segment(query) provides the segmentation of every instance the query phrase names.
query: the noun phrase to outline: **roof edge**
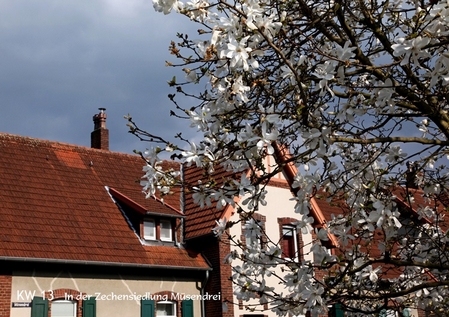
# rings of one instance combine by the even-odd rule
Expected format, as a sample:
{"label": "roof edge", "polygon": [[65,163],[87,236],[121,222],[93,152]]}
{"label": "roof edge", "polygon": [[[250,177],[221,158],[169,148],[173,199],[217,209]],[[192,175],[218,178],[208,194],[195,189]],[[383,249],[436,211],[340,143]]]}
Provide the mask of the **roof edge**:
{"label": "roof edge", "polygon": [[420,215],[416,209],[408,203],[402,198],[397,195],[394,195],[395,198],[394,199],[396,203],[400,205],[404,208],[408,209],[416,218],[422,222],[429,224],[432,224],[432,220],[431,222],[427,217]]}
{"label": "roof edge", "polygon": [[136,202],[125,195],[121,193],[117,190],[111,187],[107,186],[107,189],[111,195],[115,197],[118,200],[135,210],[143,215],[146,214],[146,208]]}
{"label": "roof edge", "polygon": [[113,262],[92,261],[72,260],[64,259],[42,258],[13,257],[7,256],[0,256],[0,261],[8,261],[31,262],[41,263],[64,264],[72,264],[85,265],[102,266],[121,267],[144,268],[159,269],[182,270],[209,271],[213,270],[211,268],[178,266],[162,265],[143,264],[135,263]]}
{"label": "roof edge", "polygon": [[178,214],[177,216],[171,215],[167,215],[162,213],[154,212],[150,211],[132,199],[115,189],[111,187],[108,187],[108,190],[111,195],[121,202],[134,209],[143,215],[150,214],[157,215],[161,215],[175,217],[186,217],[180,211],[170,205],[165,203],[156,197],[154,197],[156,201],[176,212]]}
{"label": "roof edge", "polygon": [[0,139],[9,139],[15,141],[22,141],[31,142],[35,143],[38,142],[48,147],[59,148],[73,148],[83,150],[88,150],[94,152],[99,151],[97,152],[110,153],[115,154],[124,155],[135,158],[140,158],[139,156],[133,153],[129,153],[111,150],[107,150],[94,148],[84,145],[76,144],[72,143],[46,139],[27,136],[20,135],[6,132],[0,132]]}
{"label": "roof edge", "polygon": [[[275,159],[277,164],[283,164],[284,166],[283,170],[285,177],[287,180],[293,193],[295,192],[292,186],[294,179],[298,172],[296,167],[291,158],[292,158],[291,154],[288,149],[284,146],[280,145],[276,142],[273,142],[272,145],[275,151]],[[318,226],[326,227],[326,223],[325,218],[321,210],[312,196],[311,201],[311,207],[309,210],[311,215],[318,224]],[[338,245],[337,239],[332,233],[328,232],[329,241],[332,247],[337,247]]]}

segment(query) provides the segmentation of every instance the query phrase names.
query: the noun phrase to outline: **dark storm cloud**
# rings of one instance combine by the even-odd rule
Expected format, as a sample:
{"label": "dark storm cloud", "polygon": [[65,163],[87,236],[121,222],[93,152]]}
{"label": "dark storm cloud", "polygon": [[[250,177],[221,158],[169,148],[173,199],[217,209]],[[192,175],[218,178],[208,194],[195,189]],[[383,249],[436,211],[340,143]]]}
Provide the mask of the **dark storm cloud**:
{"label": "dark storm cloud", "polygon": [[136,148],[146,147],[128,133],[123,115],[130,113],[143,127],[167,137],[186,126],[188,122],[179,122],[169,117],[169,110],[173,107],[166,97],[171,91],[166,83],[177,70],[164,67],[164,61],[170,58],[167,47],[177,31],[187,29],[190,24],[185,18],[173,15],[165,16],[154,12],[151,1],[135,0],[11,0],[0,2],[0,131],[4,132],[89,146],[92,127],[92,117],[99,107],[107,108],[107,126],[110,131],[110,150],[129,152]]}

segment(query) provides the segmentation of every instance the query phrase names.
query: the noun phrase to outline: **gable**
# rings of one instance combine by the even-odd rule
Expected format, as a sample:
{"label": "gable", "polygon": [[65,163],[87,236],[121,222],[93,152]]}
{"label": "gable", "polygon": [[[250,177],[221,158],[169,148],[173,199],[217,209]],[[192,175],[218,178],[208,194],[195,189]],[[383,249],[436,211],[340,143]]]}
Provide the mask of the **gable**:
{"label": "gable", "polygon": [[[185,235],[186,239],[198,237],[203,235],[212,234],[212,230],[216,225],[216,221],[226,218],[228,221],[234,209],[230,206],[219,209],[216,208],[216,202],[213,200],[211,206],[205,206],[202,208],[193,202],[192,194],[187,188],[184,193],[185,207],[185,211],[187,219],[186,224]],[[276,160],[283,162],[284,166],[283,170],[271,177],[267,185],[269,187],[275,187],[289,190],[291,193],[290,199],[294,194],[294,190],[292,186],[297,170],[293,163],[289,161],[290,155],[287,150],[283,147],[273,144],[275,151],[275,155],[267,155],[264,159],[264,168],[267,173],[271,173],[275,171],[278,166]],[[206,183],[208,178],[212,178],[216,187],[222,186],[227,178],[238,178],[241,176],[237,176],[231,172],[225,171],[223,167],[217,166],[211,175],[205,175],[204,170],[196,167],[184,167],[184,178],[193,186],[198,183]],[[321,210],[314,205],[311,209],[311,215],[315,220],[316,227],[321,227],[325,224],[325,219],[321,212]],[[326,243],[332,247],[336,245],[336,241],[334,237],[330,236],[330,242]]]}

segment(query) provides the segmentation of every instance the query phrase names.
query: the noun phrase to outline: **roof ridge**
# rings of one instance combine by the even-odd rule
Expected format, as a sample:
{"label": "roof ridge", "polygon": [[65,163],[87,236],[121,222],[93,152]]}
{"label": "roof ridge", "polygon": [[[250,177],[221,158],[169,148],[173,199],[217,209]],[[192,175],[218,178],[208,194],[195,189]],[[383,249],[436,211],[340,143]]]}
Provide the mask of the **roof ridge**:
{"label": "roof ridge", "polygon": [[[137,159],[140,155],[133,153],[129,153],[117,151],[100,149],[94,148],[87,146],[70,143],[66,142],[56,141],[38,138],[13,134],[5,132],[0,132],[0,144],[2,140],[8,140],[26,142],[31,143],[35,141],[36,145],[50,147],[57,150],[66,150],[69,148],[95,152],[98,153],[105,153],[123,155],[129,156]],[[164,160],[164,162],[172,163],[177,164],[181,163],[175,161],[169,160]]]}

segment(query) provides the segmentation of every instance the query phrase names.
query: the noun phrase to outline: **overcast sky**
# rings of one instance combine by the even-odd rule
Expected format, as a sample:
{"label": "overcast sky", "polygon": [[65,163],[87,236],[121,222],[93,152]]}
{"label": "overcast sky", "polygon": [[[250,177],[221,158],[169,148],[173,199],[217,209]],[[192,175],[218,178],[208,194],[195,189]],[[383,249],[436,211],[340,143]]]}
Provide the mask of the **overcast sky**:
{"label": "overcast sky", "polygon": [[133,149],[143,150],[145,146],[129,133],[123,116],[130,113],[142,127],[154,133],[168,137],[188,126],[188,122],[176,120],[168,116],[172,106],[166,95],[173,92],[166,84],[178,70],[164,66],[166,60],[174,60],[167,51],[170,40],[175,38],[176,32],[197,28],[187,18],[172,14],[167,16],[154,12],[151,0],[2,0],[0,4],[0,132],[15,134],[81,145],[90,147],[90,134],[93,128],[92,116],[102,107],[106,108],[111,150],[131,153]]}

